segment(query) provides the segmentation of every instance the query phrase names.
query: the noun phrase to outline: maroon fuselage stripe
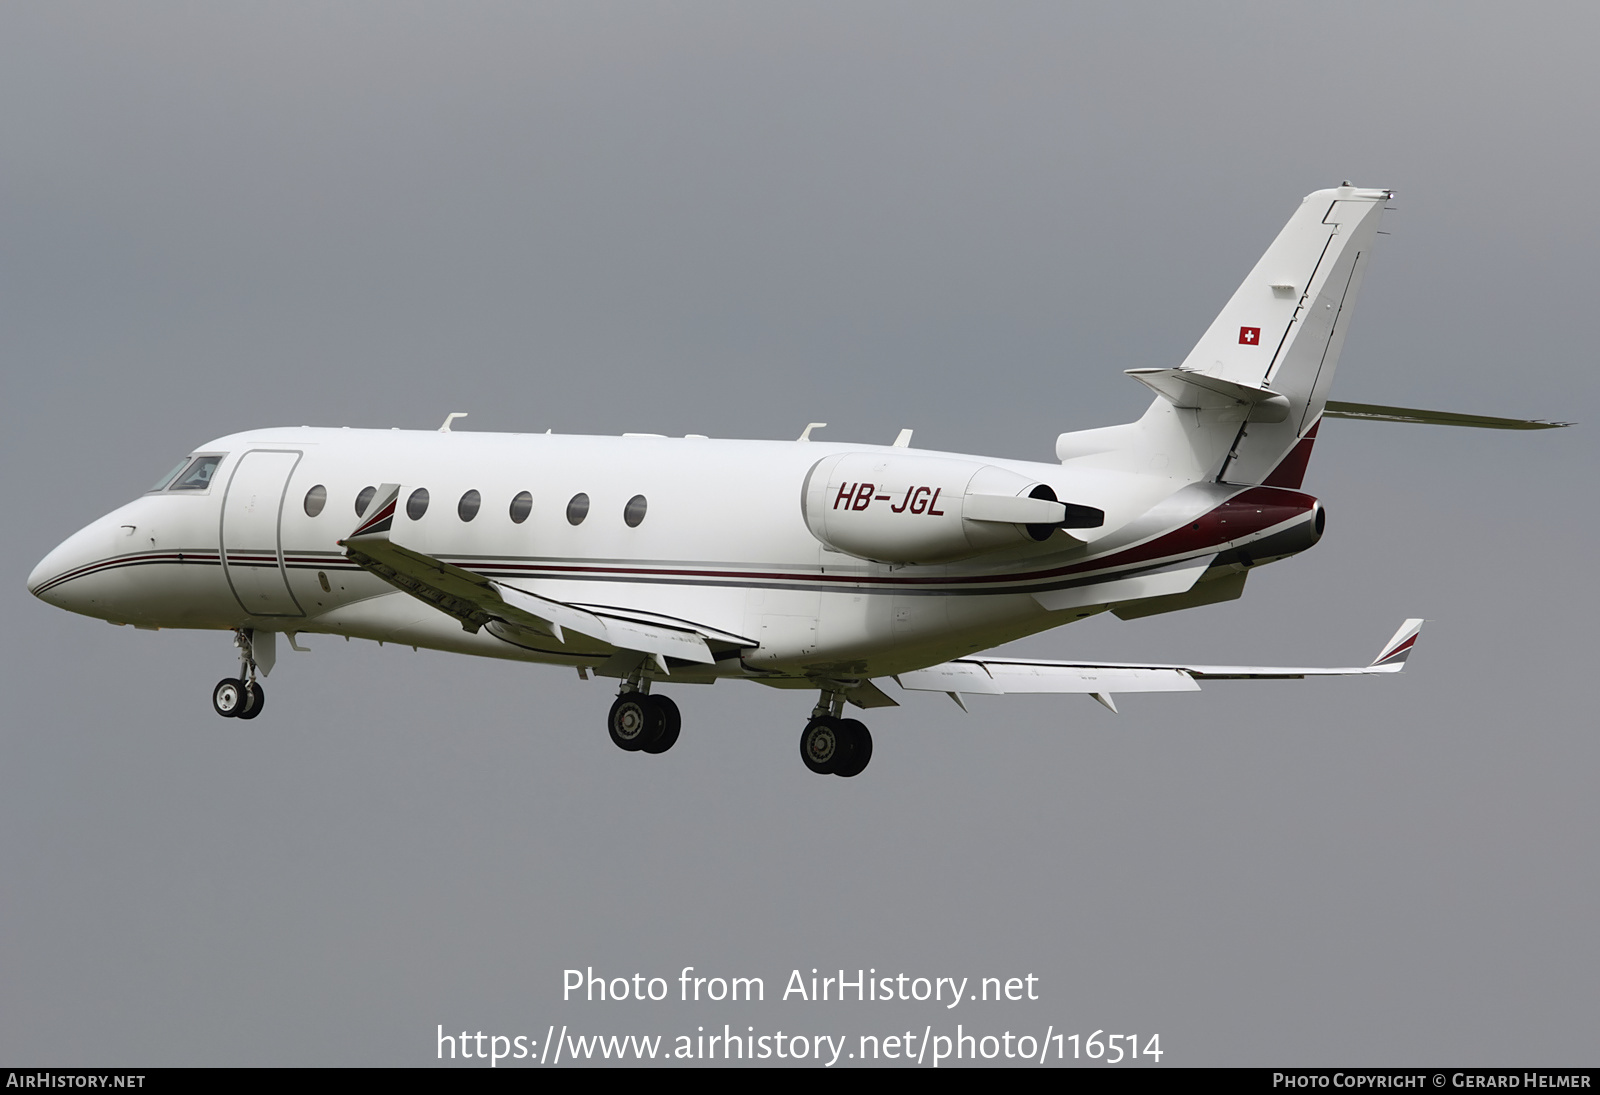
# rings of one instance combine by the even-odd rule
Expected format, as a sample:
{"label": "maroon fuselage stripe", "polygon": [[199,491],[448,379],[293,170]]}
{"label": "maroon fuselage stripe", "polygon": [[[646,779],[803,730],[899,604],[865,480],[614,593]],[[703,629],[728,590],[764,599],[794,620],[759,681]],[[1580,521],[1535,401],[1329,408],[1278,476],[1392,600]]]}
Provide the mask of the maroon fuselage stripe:
{"label": "maroon fuselage stripe", "polygon": [[[1251,487],[1174,530],[1100,558],[1047,569],[996,574],[929,576],[840,574],[804,571],[730,570],[462,560],[455,564],[479,573],[515,573],[527,576],[586,576],[641,579],[659,578],[691,580],[754,581],[836,585],[904,587],[990,587],[1000,585],[1029,585],[1078,578],[1089,581],[1111,569],[1185,558],[1216,551],[1236,540],[1274,527],[1309,512],[1317,500],[1297,492],[1275,487]],[[102,569],[142,562],[181,561],[218,562],[217,553],[204,560],[199,553],[173,552],[103,560],[57,577],[39,588],[41,592],[64,581]],[[227,565],[279,566],[277,555],[228,553]],[[291,556],[284,560],[295,568],[351,565],[341,557],[309,557]],[[392,503],[362,527],[366,528],[394,512]]]}

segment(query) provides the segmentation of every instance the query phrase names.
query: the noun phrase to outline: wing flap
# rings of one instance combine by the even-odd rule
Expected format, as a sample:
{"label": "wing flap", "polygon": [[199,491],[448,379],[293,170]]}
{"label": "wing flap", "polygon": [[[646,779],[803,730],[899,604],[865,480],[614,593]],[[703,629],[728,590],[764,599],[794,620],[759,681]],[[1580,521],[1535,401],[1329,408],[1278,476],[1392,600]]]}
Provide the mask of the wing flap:
{"label": "wing flap", "polygon": [[601,622],[603,632],[598,637],[616,647],[706,664],[714,663],[716,659],[703,637],[691,632],[611,618],[595,618]]}
{"label": "wing flap", "polygon": [[587,603],[574,606],[585,609],[606,620],[614,619],[651,626],[659,626],[677,631],[688,631],[699,635],[708,642],[730,647],[753,647],[759,645],[756,640],[699,622],[647,611],[604,604]]}

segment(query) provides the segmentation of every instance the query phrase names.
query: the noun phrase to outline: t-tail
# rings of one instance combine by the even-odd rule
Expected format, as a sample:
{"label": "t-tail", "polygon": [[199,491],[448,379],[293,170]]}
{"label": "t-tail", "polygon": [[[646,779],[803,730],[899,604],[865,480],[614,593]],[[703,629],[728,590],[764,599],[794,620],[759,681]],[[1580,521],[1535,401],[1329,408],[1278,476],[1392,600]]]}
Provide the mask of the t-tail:
{"label": "t-tail", "polygon": [[1181,365],[1175,368],[1129,370],[1129,374],[1155,391],[1158,397],[1138,423],[1061,436],[1056,451],[1063,462],[1086,457],[1093,464],[1137,470],[1160,468],[1173,479],[1296,488],[1300,486],[1383,209],[1393,192],[1346,185],[1309,194]]}

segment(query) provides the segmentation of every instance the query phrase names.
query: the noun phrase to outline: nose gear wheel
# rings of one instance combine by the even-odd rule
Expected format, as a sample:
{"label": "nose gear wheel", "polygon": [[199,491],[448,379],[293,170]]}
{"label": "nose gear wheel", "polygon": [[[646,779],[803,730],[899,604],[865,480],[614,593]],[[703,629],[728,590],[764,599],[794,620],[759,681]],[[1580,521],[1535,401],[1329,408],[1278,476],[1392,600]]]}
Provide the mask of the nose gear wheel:
{"label": "nose gear wheel", "polygon": [[234,678],[225,678],[215,686],[212,699],[215,712],[221,717],[239,717],[249,703],[248,689],[244,681]]}
{"label": "nose gear wheel", "polygon": [[259,715],[264,705],[264,690],[258,682],[252,681],[246,686],[247,702],[244,710],[237,712],[235,717],[242,719],[253,719]]}
{"label": "nose gear wheel", "polygon": [[225,678],[215,686],[212,697],[214,711],[220,716],[251,720],[260,714],[264,706],[264,690],[256,679],[258,666],[255,657],[253,629],[240,628],[235,630],[234,644],[239,653],[239,677]]}

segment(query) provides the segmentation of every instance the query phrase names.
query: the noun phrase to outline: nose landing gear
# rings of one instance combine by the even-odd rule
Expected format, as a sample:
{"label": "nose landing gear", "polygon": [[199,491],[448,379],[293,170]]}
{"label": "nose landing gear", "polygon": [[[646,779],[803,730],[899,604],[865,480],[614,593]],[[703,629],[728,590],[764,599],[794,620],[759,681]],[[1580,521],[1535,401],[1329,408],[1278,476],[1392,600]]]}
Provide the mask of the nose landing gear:
{"label": "nose landing gear", "polygon": [[839,717],[845,703],[842,693],[824,691],[801,736],[800,751],[802,759],[808,769],[816,774],[832,774],[848,778],[860,774],[867,766],[873,753],[873,740],[867,727],[858,720]]}
{"label": "nose landing gear", "polygon": [[251,629],[236,629],[234,642],[239,651],[240,675],[236,678],[225,678],[216,685],[213,691],[213,708],[219,716],[246,719],[253,719],[259,715],[264,706],[264,691],[256,679],[257,667],[254,655]]}

